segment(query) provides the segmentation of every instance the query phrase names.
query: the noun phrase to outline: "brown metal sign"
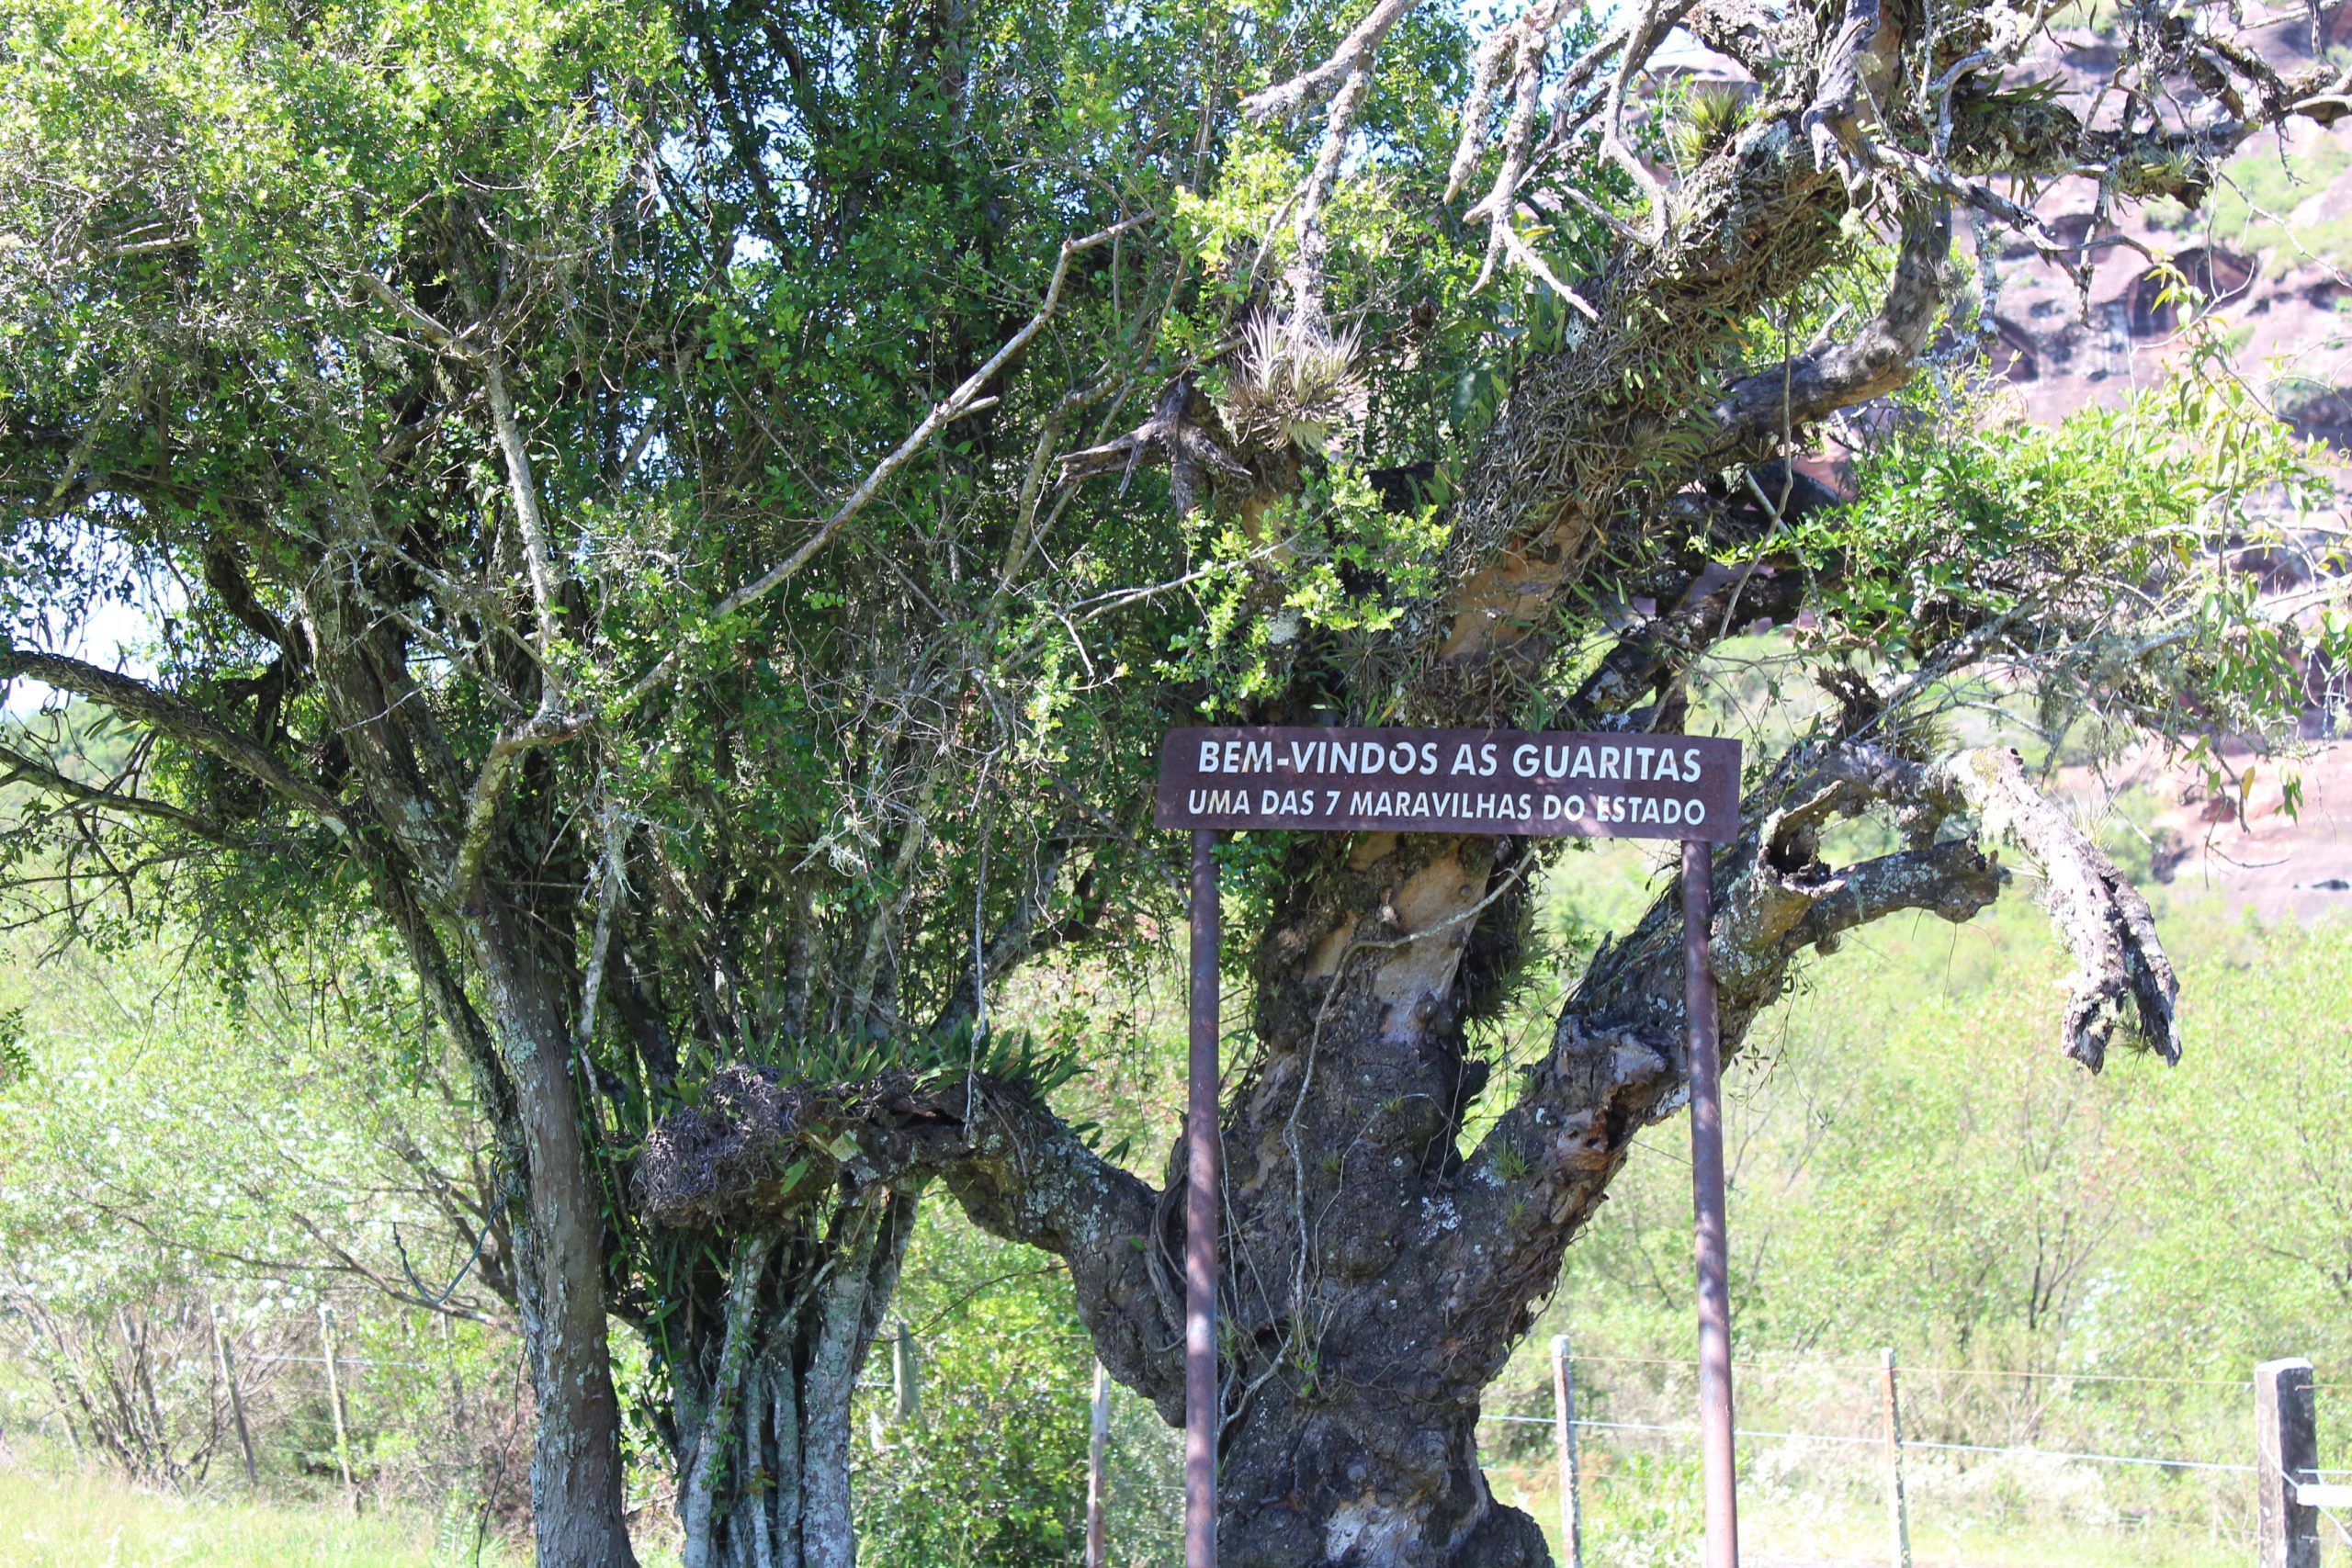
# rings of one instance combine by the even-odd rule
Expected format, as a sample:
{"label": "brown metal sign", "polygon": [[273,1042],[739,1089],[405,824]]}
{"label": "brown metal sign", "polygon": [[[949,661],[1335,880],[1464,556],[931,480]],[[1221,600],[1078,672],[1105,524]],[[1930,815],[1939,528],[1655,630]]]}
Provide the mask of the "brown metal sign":
{"label": "brown metal sign", "polygon": [[1736,740],[1697,736],[1448,729],[1229,727],[1169,731],[1161,750],[1155,820],[1157,827],[1204,829],[1380,830],[1491,835],[1635,837],[1729,841],[1736,833],[1741,747]]}

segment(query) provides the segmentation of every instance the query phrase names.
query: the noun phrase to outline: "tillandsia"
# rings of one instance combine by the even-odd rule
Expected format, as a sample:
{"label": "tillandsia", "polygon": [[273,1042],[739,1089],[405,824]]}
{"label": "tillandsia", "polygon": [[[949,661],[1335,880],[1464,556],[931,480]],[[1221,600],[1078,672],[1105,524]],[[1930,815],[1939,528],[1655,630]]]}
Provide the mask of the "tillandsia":
{"label": "tillandsia", "polygon": [[[2182,355],[2155,399],[2047,434],[2008,423],[1974,363],[2002,234],[2074,267],[2036,207],[2062,181],[2117,204],[2203,201],[2250,140],[2352,110],[2337,68],[2254,52],[2218,8],[2140,3],[2111,17],[2112,64],[2084,89],[2039,81],[2054,12],[2006,3],[1532,5],[1481,38],[1447,8],[1203,4],[761,7],[693,0],[442,0],[338,6],[0,0],[0,677],[54,695],[8,731],[7,871],[16,916],[106,930],[180,909],[219,962],[327,915],[375,921],[400,944],[492,1131],[539,1420],[534,1523],[546,1565],[631,1562],[611,1324],[648,1353],[631,1395],[678,1487],[689,1563],[850,1563],[850,1404],[926,1189],[1066,1263],[1102,1363],[1174,1418],[1181,1400],[1173,1189],[1122,1166],[1052,1107],[1084,1033],[1030,1041],[1000,1004],[1025,966],[1084,961],[1150,972],[1182,880],[1149,829],[1148,763],[1163,729],[1195,719],[1676,730],[1724,726],[1710,675],[1771,665],[1740,837],[1713,864],[1726,1048],[1815,953],[1897,910],[1967,919],[1996,897],[2006,852],[2036,867],[2077,971],[2055,1032],[2093,1069],[2119,1039],[2178,1055],[2174,979],[2143,900],[2038,776],[2062,739],[2267,737],[2292,717],[2308,660],[2346,656],[2331,563],[2290,603],[2254,592],[2221,546],[2290,531],[2324,474],[2212,357]],[[1488,1048],[1546,953],[1529,915],[1550,850],[1511,838],[1372,835],[1229,845],[1232,964],[1250,1032],[1227,1066],[1222,1541],[1227,1564],[1532,1565],[1542,1532],[1487,1487],[1473,1435],[1481,1398],[1643,1128],[1683,1102],[1678,927],[1660,901],[1566,980],[1530,1061]],[[121,668],[75,650],[93,611],[143,603],[148,646]],[[121,768],[94,774],[73,737],[100,709],[139,736]],[[1833,823],[1883,817],[1891,847],[1840,861]],[[1836,425],[1853,470],[1838,487],[1804,461]],[[1727,85],[1681,90],[1673,52],[1695,46]],[[1961,745],[1952,715],[1992,711],[2011,728]]]}

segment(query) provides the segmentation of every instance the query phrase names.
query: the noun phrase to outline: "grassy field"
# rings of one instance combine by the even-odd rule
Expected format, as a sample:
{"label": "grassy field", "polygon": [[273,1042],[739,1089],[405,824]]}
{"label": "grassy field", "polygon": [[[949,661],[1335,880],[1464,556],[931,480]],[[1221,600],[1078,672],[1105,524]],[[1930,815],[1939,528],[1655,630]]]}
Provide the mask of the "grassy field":
{"label": "grassy field", "polygon": [[[247,1501],[220,1496],[175,1497],[139,1492],[116,1480],[85,1472],[0,1468],[0,1568],[454,1568],[475,1562],[469,1542],[438,1545],[430,1521],[417,1516],[351,1515],[318,1502]],[[1992,1522],[1915,1517],[1913,1538],[1916,1568],[2236,1568],[2248,1557],[2244,1546],[2080,1528],[2046,1520],[2024,1529]],[[1696,1475],[1679,1461],[1602,1464],[1587,1505],[1588,1568],[1665,1568],[1692,1562],[1694,1548],[1680,1540],[1697,1495]],[[1752,1485],[1742,1495],[1744,1558],[1757,1567],[1871,1563],[1885,1561],[1884,1517],[1846,1497]],[[1546,1466],[1497,1466],[1493,1477],[1498,1495],[1544,1520],[1557,1548],[1558,1495]],[[492,1543],[479,1558],[484,1568],[515,1568],[522,1560]]]}
{"label": "grassy field", "polygon": [[[469,1536],[459,1547],[437,1544],[432,1520],[415,1515],[352,1514],[315,1501],[248,1500],[228,1495],[172,1496],[141,1492],[116,1479],[91,1472],[28,1467],[0,1468],[0,1568],[451,1568],[474,1562]],[[509,1568],[518,1561],[492,1543],[481,1555],[481,1568]]]}
{"label": "grassy field", "polygon": [[[2028,1522],[1934,1516],[1933,1511],[1914,1511],[1911,1532],[1913,1568],[2240,1568],[2252,1559],[2252,1545],[2165,1532],[2094,1528],[2047,1517]],[[1740,1499],[1742,1557],[1749,1568],[1859,1568],[1890,1562],[1888,1524],[1883,1510],[1848,1495],[1744,1484]],[[1584,1534],[1586,1568],[1684,1568],[1697,1562],[1699,1479],[1694,1467],[1666,1464],[1636,1475],[1620,1474],[1594,1484],[1588,1495]],[[1527,1510],[1544,1524],[1558,1562],[1564,1563],[1556,1485],[1548,1473],[1515,1467],[1490,1474],[1498,1497]]]}

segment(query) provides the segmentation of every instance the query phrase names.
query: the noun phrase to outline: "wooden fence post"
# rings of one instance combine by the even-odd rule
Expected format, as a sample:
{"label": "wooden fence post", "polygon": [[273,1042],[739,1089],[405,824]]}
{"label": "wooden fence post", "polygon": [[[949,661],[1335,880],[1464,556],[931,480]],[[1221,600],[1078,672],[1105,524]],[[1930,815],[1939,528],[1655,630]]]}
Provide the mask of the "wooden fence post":
{"label": "wooden fence post", "polygon": [[1107,1527],[1104,1468],[1109,1419],[1110,1385],[1106,1369],[1096,1363],[1092,1393],[1087,1505],[1085,1557],[1086,1568],[1108,1568]]}
{"label": "wooden fence post", "polygon": [[901,1319],[896,1325],[892,1360],[895,1419],[901,1421],[921,1417],[921,1376],[916,1346],[911,1327]]}
{"label": "wooden fence post", "polygon": [[1907,1521],[1907,1504],[1904,1483],[1900,1412],[1895,1350],[1890,1347],[1883,1349],[1884,1425],[1888,1467],[1887,1476],[1891,1559],[1894,1568],[1911,1568],[1912,1560]]}
{"label": "wooden fence post", "polygon": [[330,1309],[322,1303],[318,1309],[320,1334],[334,1438],[335,1457],[348,1504],[356,1513],[357,1506],[357,1495],[350,1463],[345,1409],[341,1392],[330,1325]]}
{"label": "wooden fence post", "polygon": [[220,1371],[227,1389],[235,1427],[240,1442],[249,1486],[257,1485],[257,1464],[229,1344],[221,1330],[217,1304],[208,1303],[212,1334]]}
{"label": "wooden fence post", "polygon": [[2298,1499],[2298,1483],[2318,1480],[2313,1367],[2307,1359],[2294,1358],[2264,1362],[2255,1369],[2257,1452],[2256,1478],[2260,1568],[2320,1568],[2318,1510]]}
{"label": "wooden fence post", "polygon": [[1580,1480],[1575,1427],[1574,1394],[1569,1338],[1565,1335],[1553,1337],[1552,1349],[1555,1416],[1555,1442],[1558,1455],[1562,1534],[1568,1568],[1582,1568]]}

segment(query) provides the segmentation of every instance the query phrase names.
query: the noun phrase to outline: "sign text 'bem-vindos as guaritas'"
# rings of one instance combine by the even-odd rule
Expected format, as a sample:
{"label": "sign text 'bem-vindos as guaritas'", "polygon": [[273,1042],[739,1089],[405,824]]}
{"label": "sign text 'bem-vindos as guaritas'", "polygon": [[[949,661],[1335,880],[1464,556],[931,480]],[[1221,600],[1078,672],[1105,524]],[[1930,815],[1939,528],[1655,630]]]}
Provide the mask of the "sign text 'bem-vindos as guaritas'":
{"label": "sign text 'bem-vindos as guaritas'", "polygon": [[1236,727],[1173,729],[1162,743],[1155,822],[1161,828],[1462,832],[1498,835],[1640,837],[1726,840],[1736,835],[1740,760],[1737,741],[1697,736],[1449,729]]}

